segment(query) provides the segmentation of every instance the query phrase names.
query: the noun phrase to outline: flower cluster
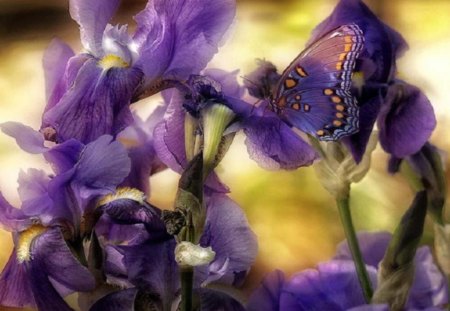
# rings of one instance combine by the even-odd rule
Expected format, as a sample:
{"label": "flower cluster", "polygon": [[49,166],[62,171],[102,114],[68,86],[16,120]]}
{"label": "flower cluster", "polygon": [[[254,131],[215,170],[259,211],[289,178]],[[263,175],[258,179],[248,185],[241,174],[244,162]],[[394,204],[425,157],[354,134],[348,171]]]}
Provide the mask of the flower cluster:
{"label": "flower cluster", "polygon": [[[65,299],[68,294],[78,293],[78,308],[85,311],[120,310],[389,310],[438,310],[448,303],[448,284],[436,265],[428,247],[418,247],[428,209],[436,223],[438,257],[445,272],[449,249],[443,212],[445,197],[445,178],[437,149],[427,142],[436,124],[432,105],[419,89],[396,78],[396,60],[407,47],[401,35],[383,23],[359,0],[341,0],[328,18],[315,28],[307,47],[281,76],[268,61],[261,61],[258,69],[248,75],[244,87],[237,82],[238,71],[206,68],[235,15],[235,0],[152,0],[134,17],[137,27],[132,35],[125,25],[109,25],[119,5],[119,0],[70,0],[70,15],[79,25],[84,52],[76,54],[61,40],[54,39],[44,54],[47,101],[39,131],[14,121],[0,124],[3,133],[14,138],[22,151],[44,157],[52,172],[32,168],[18,174],[20,208],[12,206],[0,192],[0,225],[12,234],[14,249],[0,276],[0,306],[31,307],[40,310],[74,310]],[[340,245],[334,259],[286,279],[281,270],[269,274],[246,302],[240,290],[257,255],[257,239],[240,207],[229,196],[230,190],[215,171],[239,131],[243,132],[249,156],[264,168],[290,170],[316,163],[316,171],[324,186],[335,197],[348,242]],[[379,127],[378,140],[391,157],[389,171],[396,172],[407,165],[416,197],[393,234],[355,234],[349,208],[350,184],[361,180],[370,168],[370,156],[377,140],[372,131],[376,121]],[[151,203],[150,175],[169,168],[181,175],[172,209],[164,211]],[[129,107],[140,99],[161,93],[164,101],[144,122]]]}

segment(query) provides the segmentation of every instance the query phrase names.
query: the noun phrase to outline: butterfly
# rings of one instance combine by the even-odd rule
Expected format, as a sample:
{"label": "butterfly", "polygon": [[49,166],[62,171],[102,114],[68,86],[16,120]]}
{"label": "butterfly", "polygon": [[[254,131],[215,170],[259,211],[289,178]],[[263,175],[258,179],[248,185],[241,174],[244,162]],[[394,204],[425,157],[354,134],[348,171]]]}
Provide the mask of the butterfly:
{"label": "butterfly", "polygon": [[284,120],[291,125],[324,141],[335,141],[341,138],[359,132],[359,108],[356,98],[351,94],[352,76],[356,61],[364,45],[364,38],[362,30],[355,24],[347,24],[339,27],[329,32],[306,48],[287,68],[283,73],[277,85],[271,101],[271,106],[280,116]]}

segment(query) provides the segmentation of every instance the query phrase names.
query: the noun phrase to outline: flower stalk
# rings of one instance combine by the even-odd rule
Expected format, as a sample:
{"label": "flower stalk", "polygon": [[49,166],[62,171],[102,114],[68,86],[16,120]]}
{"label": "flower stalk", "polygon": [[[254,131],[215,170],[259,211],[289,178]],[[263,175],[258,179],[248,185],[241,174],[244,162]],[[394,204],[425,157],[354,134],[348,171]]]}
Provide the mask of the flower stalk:
{"label": "flower stalk", "polygon": [[365,299],[368,304],[371,300],[373,293],[372,287],[370,281],[362,256],[359,246],[355,231],[352,220],[350,209],[350,203],[349,190],[346,195],[336,198],[336,202],[338,209],[341,221],[349,247],[354,262],[358,277],[363,293]]}

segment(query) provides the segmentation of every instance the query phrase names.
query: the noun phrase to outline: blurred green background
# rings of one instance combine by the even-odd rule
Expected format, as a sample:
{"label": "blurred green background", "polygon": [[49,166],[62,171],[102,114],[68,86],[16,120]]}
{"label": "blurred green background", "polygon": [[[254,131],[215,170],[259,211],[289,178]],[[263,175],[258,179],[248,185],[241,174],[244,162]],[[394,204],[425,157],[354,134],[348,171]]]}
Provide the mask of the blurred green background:
{"label": "blurred green background", "polygon": [[[264,274],[276,268],[284,270],[288,274],[328,259],[334,254],[336,244],[344,238],[333,199],[322,189],[311,168],[285,172],[271,172],[263,170],[247,157],[243,136],[238,136],[219,168],[219,174],[232,191],[230,195],[245,210],[252,228],[258,236],[260,252],[246,288],[250,289],[258,283]],[[22,122],[38,129],[40,125],[40,118],[45,102],[43,71],[41,65],[42,54],[51,39],[56,36],[67,42],[77,51],[81,50],[77,24],[69,18],[67,1],[0,0],[0,122],[11,121]],[[438,126],[431,140],[447,154],[450,149],[450,139],[447,134],[450,124],[450,85],[449,81],[450,69],[450,1],[442,0],[438,1],[408,0],[386,1],[365,1],[385,22],[403,34],[411,48],[399,61],[399,76],[421,87],[433,103],[438,121]],[[240,69],[241,76],[255,69],[255,58],[264,58],[273,62],[282,71],[303,48],[312,29],[331,12],[337,0],[288,0],[260,1],[240,0],[238,4],[236,21],[230,30],[226,41],[209,66],[231,70]],[[414,196],[401,176],[389,176],[385,171],[387,157],[379,146],[374,153],[371,171],[363,181],[353,187],[352,204],[355,226],[360,230],[393,230]],[[21,152],[12,139],[0,134],[0,190],[15,206],[19,206],[16,181],[19,170],[31,167],[48,168],[41,158]],[[176,188],[177,175],[170,172],[163,172],[152,177],[152,194],[149,201],[163,208],[171,208]],[[128,23],[133,27],[132,16],[145,6],[145,0],[124,0],[113,23]],[[9,232],[0,231],[0,269],[4,266],[13,247]],[[142,116],[146,116],[159,99],[137,103],[134,107]],[[430,242],[432,231],[429,222],[423,242]]]}

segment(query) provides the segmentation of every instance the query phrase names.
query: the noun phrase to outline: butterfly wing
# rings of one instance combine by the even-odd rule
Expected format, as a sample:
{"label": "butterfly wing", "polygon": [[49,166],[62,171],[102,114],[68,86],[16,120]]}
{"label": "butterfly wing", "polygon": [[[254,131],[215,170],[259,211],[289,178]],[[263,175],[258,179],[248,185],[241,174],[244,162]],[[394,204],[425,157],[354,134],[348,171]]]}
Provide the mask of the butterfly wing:
{"label": "butterfly wing", "polygon": [[355,24],[349,24],[340,27],[328,33],[304,50],[291,64],[284,72],[278,84],[276,96],[274,103],[280,116],[293,126],[305,132],[316,136],[321,140],[337,140],[345,136],[355,133],[359,130],[359,109],[356,99],[351,95],[352,75],[356,60],[364,46],[364,38],[361,29]]}

